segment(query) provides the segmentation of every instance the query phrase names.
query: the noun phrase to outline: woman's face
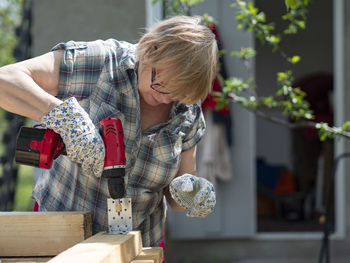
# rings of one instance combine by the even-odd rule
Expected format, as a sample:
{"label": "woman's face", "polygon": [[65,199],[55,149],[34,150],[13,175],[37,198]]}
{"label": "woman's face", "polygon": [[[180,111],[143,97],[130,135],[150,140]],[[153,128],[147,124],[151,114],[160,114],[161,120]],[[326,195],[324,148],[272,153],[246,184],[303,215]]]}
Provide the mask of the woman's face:
{"label": "woman's face", "polygon": [[144,67],[141,62],[138,71],[138,85],[139,93],[140,95],[147,104],[151,106],[157,106],[161,104],[168,104],[172,102],[172,100],[169,94],[161,92],[161,85],[157,83],[156,78],[156,71],[154,68],[152,73],[152,68],[148,67]]}

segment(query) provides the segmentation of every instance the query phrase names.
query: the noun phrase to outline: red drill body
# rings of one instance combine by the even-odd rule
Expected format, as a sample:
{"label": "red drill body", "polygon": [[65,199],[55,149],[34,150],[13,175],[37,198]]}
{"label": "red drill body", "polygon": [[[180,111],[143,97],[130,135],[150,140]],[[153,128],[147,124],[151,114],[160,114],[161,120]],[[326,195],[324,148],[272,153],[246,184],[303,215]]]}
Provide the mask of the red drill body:
{"label": "red drill body", "polygon": [[100,121],[100,123],[103,128],[102,132],[105,145],[105,157],[104,170],[101,176],[108,179],[108,186],[110,195],[114,199],[119,199],[125,197],[125,186],[124,181],[126,161],[125,155],[124,142],[124,137],[122,125],[121,120],[117,118],[106,118]]}
{"label": "red drill body", "polygon": [[124,137],[122,125],[121,120],[117,118],[106,118],[102,120],[101,119],[100,123],[103,128],[102,135],[103,133],[103,138],[105,145],[105,156],[104,170],[116,168],[125,168],[126,162],[124,146]]}
{"label": "red drill body", "polygon": [[[59,134],[50,129],[22,127],[19,133],[17,140],[15,159],[17,163],[34,166],[45,169],[50,169],[54,160],[61,154],[65,154],[65,146]],[[123,130],[121,121],[117,118],[105,118],[100,121],[102,128],[101,133],[105,146],[105,155],[104,170],[102,176],[108,179],[108,185],[110,194],[112,198],[123,198],[125,194],[124,180],[126,160],[125,155]]]}

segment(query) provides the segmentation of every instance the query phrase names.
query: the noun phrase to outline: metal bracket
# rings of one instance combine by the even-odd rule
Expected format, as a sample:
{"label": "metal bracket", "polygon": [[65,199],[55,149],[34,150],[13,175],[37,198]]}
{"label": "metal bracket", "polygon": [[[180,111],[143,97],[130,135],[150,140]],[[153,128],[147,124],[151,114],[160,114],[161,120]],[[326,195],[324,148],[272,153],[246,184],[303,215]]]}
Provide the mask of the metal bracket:
{"label": "metal bracket", "polygon": [[108,234],[126,234],[132,230],[132,211],[131,198],[127,198],[117,199],[108,198],[107,200],[108,218]]}

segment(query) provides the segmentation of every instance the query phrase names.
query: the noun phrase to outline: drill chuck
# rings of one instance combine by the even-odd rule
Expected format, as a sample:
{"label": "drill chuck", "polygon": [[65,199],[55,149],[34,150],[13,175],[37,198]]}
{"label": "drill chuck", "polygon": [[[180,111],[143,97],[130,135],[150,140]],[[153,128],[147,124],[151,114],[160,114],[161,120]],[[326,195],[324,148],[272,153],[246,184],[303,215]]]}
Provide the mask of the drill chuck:
{"label": "drill chuck", "polygon": [[114,168],[108,169],[108,168],[103,171],[102,177],[107,178],[109,192],[112,199],[119,199],[124,197],[125,195],[125,184],[124,182],[125,168]]}

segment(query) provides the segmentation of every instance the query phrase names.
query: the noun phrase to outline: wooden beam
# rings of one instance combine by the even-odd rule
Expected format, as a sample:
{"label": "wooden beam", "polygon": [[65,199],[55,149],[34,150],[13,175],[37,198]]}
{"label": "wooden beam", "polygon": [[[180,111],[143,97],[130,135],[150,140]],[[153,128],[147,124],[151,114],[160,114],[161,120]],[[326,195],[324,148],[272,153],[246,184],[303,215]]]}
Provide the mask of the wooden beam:
{"label": "wooden beam", "polygon": [[15,257],[21,256],[25,257],[46,256],[54,256],[80,242],[92,235],[92,227],[91,214],[88,212],[0,212],[0,257],[10,256]]}
{"label": "wooden beam", "polygon": [[141,252],[142,246],[141,231],[132,231],[124,235],[114,235],[103,233],[102,232],[95,235],[82,242],[63,252],[48,262],[50,263],[74,263],[78,262],[91,263],[129,263]]}
{"label": "wooden beam", "polygon": [[147,262],[147,260],[150,260],[151,262],[158,263],[162,263],[163,255],[163,248],[159,247],[144,247],[139,255],[132,261],[129,263],[140,263],[144,261]]}
{"label": "wooden beam", "polygon": [[7,257],[5,258],[1,258],[0,261],[2,263],[38,263],[47,262],[53,257],[23,257],[17,258]]}

